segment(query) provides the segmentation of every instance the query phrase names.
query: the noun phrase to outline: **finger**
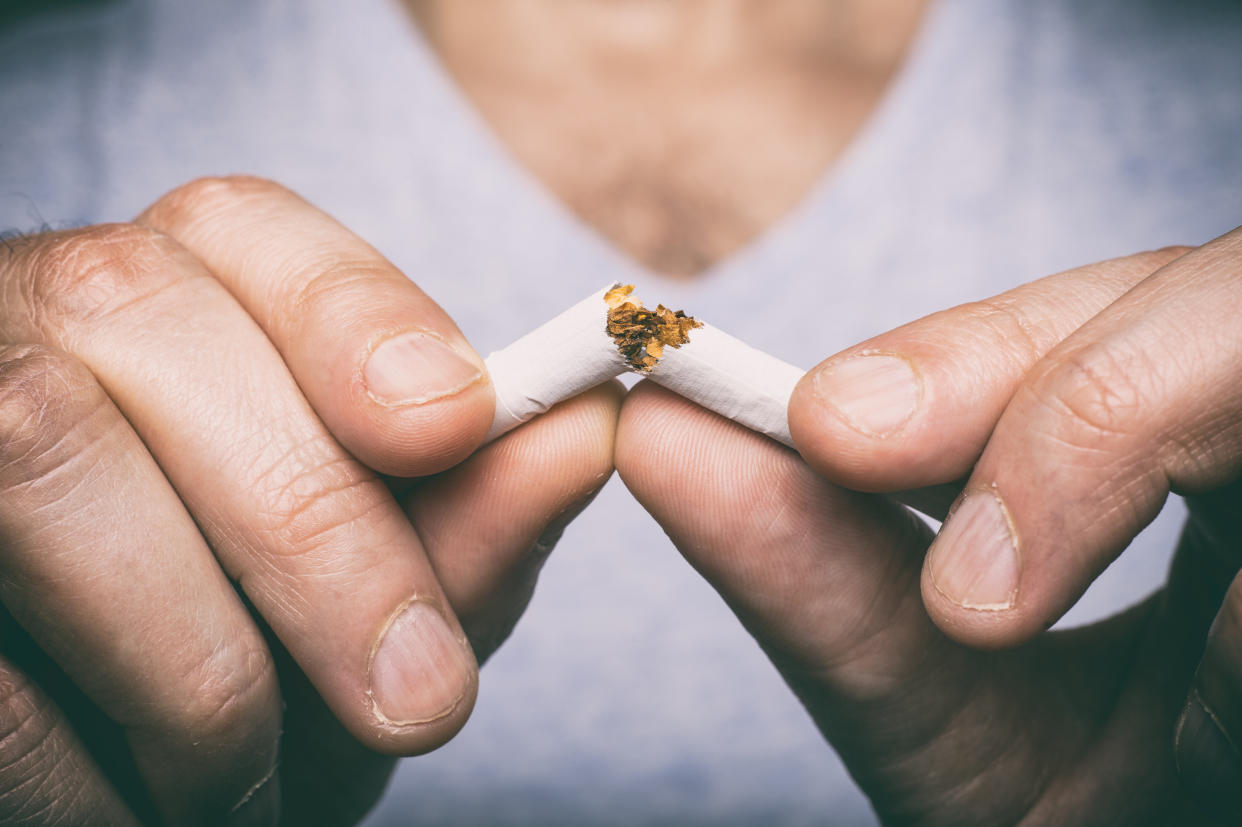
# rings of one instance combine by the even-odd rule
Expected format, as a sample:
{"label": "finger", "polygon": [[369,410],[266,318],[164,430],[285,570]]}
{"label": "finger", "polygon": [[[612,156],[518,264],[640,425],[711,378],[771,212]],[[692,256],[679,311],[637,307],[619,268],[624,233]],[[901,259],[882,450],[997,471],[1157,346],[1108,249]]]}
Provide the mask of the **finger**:
{"label": "finger", "polygon": [[810,371],[796,389],[788,411],[795,444],[810,465],[835,482],[862,491],[894,491],[936,485],[964,478],[980,455],[994,425],[1025,374],[1049,350],[1149,274],[1187,251],[1183,248],[1170,248],[1091,265],[1033,282],[986,300],[949,309],[880,335],[831,358]]}
{"label": "finger", "polygon": [[[788,450],[659,389],[640,384],[625,400],[617,437],[617,466],[621,477],[691,562],[713,584],[768,653],[870,799],[883,823],[991,824],[1064,823],[1096,790],[1106,792],[1083,767],[1100,763],[1113,773],[1122,757],[1142,751],[1169,726],[1147,712],[1158,704],[1164,676],[1126,686],[1121,676],[1153,672],[1163,653],[1149,634],[1135,647],[1132,631],[1162,628],[1150,622],[1152,604],[1092,628],[1063,635],[1016,653],[979,652],[954,644],[934,626],[920,605],[918,574],[928,529],[887,498],[840,489],[814,474]],[[1160,753],[1155,761],[1134,760],[1125,770],[1151,783],[1110,806],[1119,823],[1132,823],[1149,814],[1166,790],[1168,756]]]}
{"label": "finger", "polygon": [[1242,819],[1242,574],[1235,578],[1208,635],[1207,642],[1190,694],[1177,726],[1175,744],[1179,770],[1193,800],[1210,816]]}
{"label": "finger", "polygon": [[1221,486],[1242,472],[1242,346],[1237,321],[1242,313],[1242,233],[1235,232],[1184,256],[1153,274],[1051,351],[1019,387],[999,421],[957,507],[930,551],[923,579],[924,600],[939,625],[957,639],[979,646],[1007,646],[1026,640],[1056,620],[1159,511],[1171,489],[1188,494]]}
{"label": "finger", "polygon": [[374,751],[358,741],[338,720],[278,641],[273,640],[271,645],[286,705],[285,722],[279,771],[280,823],[284,825],[355,825],[360,823],[379,800],[397,763],[397,758]]}
{"label": "finger", "polygon": [[[611,474],[616,420],[623,389],[615,381],[561,404],[485,448],[458,467],[423,482],[405,505],[421,536],[453,610],[459,617],[481,663],[505,640],[531,596],[538,571],[567,522],[575,516]],[[282,671],[281,684],[289,705],[280,783],[286,794],[282,815],[290,823],[353,824],[377,800],[393,764],[363,747],[332,718],[315,693],[296,672]],[[277,665],[283,664],[277,648]]]}
{"label": "finger", "polygon": [[[1138,682],[1138,690],[1120,698],[1121,676],[1152,665],[1136,665],[1135,650],[1155,652],[1153,643],[1135,647],[1129,642],[1133,628],[1152,628],[1150,607],[1019,653],[978,652],[954,644],[935,627],[922,608],[917,575],[929,531],[887,498],[840,489],[817,476],[788,450],[659,389],[641,384],[626,398],[617,435],[617,466],[621,477],[691,562],[712,583],[773,660],[876,809],[882,823],[992,824],[1063,823],[1098,789],[1082,762],[1102,762],[1108,771],[1161,735],[1135,711],[1149,709],[1161,681]],[[1146,817],[1166,790],[1158,785],[1169,759],[1162,754],[1157,762],[1134,761],[1125,770],[1153,783],[1109,807],[1122,824]]]}
{"label": "finger", "polygon": [[123,728],[136,764],[164,820],[174,824],[219,824],[259,782],[271,777],[275,764],[281,712],[279,693],[267,648],[184,508],[124,418],[83,366],[56,350],[27,346],[0,349],[0,600],[94,704]]}
{"label": "finger", "polygon": [[198,180],[164,196],[138,220],[173,237],[200,259],[253,316],[280,352],[306,396],[330,430],[363,463],[382,472],[402,476],[424,475],[455,465],[478,445],[491,423],[495,404],[482,362],[444,311],[378,252],[328,216],[281,186],[259,179],[238,177]]}
{"label": "finger", "polygon": [[52,235],[16,251],[4,263],[10,296],[21,298],[0,310],[0,331],[11,339],[53,342],[84,362],[125,415],[199,524],[217,557],[350,731],[375,749],[397,753],[424,751],[442,743],[462,725],[473,703],[477,679],[474,660],[409,523],[382,483],[335,442],[299,391],[282,360],[264,334],[199,262],[169,238],[146,228],[119,226]]}
{"label": "finger", "polygon": [[715,587],[785,674],[798,683],[812,677],[832,694],[812,714],[832,716],[835,702],[882,697],[900,687],[931,658],[954,657],[922,609],[917,582],[921,553],[931,532],[902,507],[888,500],[838,488],[819,477],[792,452],[646,382],[632,389],[623,406],[617,437],[617,469],[626,485],[669,535],[690,563]]}
{"label": "finger", "polygon": [[1007,783],[1007,773],[1046,772],[1046,742],[1026,735],[1025,717],[1041,695],[1036,681],[951,642],[928,619],[919,596],[918,571],[930,530],[891,499],[842,489],[816,475],[793,452],[655,386],[641,382],[624,401],[617,437],[617,469],[623,480],[690,562],[714,586],[773,661],[886,822],[907,823],[932,812],[946,823],[1016,823],[1031,804],[982,792]]}
{"label": "finger", "polygon": [[614,381],[558,405],[536,419],[481,450],[467,462],[431,480],[411,497],[406,508],[420,535],[450,603],[463,624],[480,660],[485,659],[506,639],[532,596],[538,572],[568,523],[585,507],[612,474],[616,424],[624,389]]}
{"label": "finger", "polygon": [[0,823],[42,825],[82,824],[105,825],[138,825],[138,821],[110,783],[77,736],[60,708],[53,703],[44,691],[6,658],[0,657]]}

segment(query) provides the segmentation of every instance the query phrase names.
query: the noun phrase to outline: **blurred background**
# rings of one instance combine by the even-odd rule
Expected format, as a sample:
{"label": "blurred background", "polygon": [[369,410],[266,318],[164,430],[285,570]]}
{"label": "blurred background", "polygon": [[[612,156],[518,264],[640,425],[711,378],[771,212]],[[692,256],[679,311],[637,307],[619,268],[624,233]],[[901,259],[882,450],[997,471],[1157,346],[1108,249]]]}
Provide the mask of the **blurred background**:
{"label": "blurred background", "polygon": [[[799,366],[810,367],[843,347],[919,316],[1080,264],[1173,243],[1200,244],[1242,222],[1242,58],[1242,17],[1235,4],[1054,0],[933,0],[922,14],[901,64],[846,145],[780,214],[713,258],[643,258],[624,248],[624,227],[562,198],[505,144],[399,3],[386,0],[103,1],[5,5],[0,39],[0,228],[23,230],[127,219],[168,189],[202,174],[252,172],[287,184],[370,241],[444,306],[482,354],[501,346],[609,281],[637,282],[641,295],[687,311]],[[459,737],[434,754],[404,761],[367,825],[873,825],[871,809],[760,650],[615,479],[562,539],[515,634],[484,668],[476,713]],[[1159,585],[1183,512],[1175,503],[1095,585],[1061,625],[1107,617]],[[583,154],[610,164],[607,144]]]}

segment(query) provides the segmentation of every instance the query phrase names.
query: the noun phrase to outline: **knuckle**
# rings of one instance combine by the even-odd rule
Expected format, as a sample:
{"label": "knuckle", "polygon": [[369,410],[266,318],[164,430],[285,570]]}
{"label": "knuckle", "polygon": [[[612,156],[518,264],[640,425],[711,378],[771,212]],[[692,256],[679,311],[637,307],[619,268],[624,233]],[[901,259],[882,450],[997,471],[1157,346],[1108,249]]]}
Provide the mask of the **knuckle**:
{"label": "knuckle", "polygon": [[173,282],[187,254],[170,238],[154,230],[132,224],[97,225],[74,232],[50,234],[31,252],[23,285],[26,303],[36,317],[61,327],[111,313],[158,292]]}
{"label": "knuckle", "polygon": [[292,557],[309,554],[333,545],[333,541],[369,516],[382,510],[388,495],[382,484],[341,451],[330,437],[325,435],[289,448],[257,472],[252,488],[259,502],[260,528],[267,541],[267,549],[279,555]]}
{"label": "knuckle", "polygon": [[176,724],[195,744],[208,739],[217,744],[263,748],[274,744],[278,736],[280,705],[275,666],[272,657],[257,632],[225,641],[197,663],[187,678],[187,685],[195,688],[176,712]]}
{"label": "knuckle", "polygon": [[1029,365],[1036,363],[1055,342],[1051,332],[1042,329],[1031,321],[1016,303],[997,299],[992,299],[970,303],[963,308],[987,347],[1001,346],[1016,354],[1022,364]]}
{"label": "knuckle", "polygon": [[30,232],[25,232],[13,230],[0,232],[0,271],[7,270],[13,263],[18,261],[41,243],[45,235],[50,232],[50,228],[43,228]]}
{"label": "knuckle", "polygon": [[73,433],[86,433],[105,409],[107,398],[87,368],[75,359],[54,349],[38,345],[0,347],[0,461],[4,472],[19,470],[17,481],[23,482],[46,476],[81,451],[92,439],[67,439]]}
{"label": "knuckle", "polygon": [[1095,436],[1128,436],[1135,427],[1149,392],[1142,377],[1154,376],[1152,369],[1139,354],[1127,353],[1105,344],[1094,344],[1074,351],[1051,365],[1035,382],[1036,395],[1060,422],[1067,422],[1072,430]]}
{"label": "knuckle", "polygon": [[[322,322],[325,316],[339,322],[342,312],[356,309],[355,297],[373,298],[376,277],[391,279],[391,266],[365,244],[347,249],[338,244],[299,244],[296,256],[275,249],[265,254],[261,262],[266,270],[279,272],[279,303],[290,311],[266,316],[266,323],[277,325],[308,325]],[[195,226],[237,221],[242,213],[250,226],[263,219],[286,222],[283,212],[292,201],[302,201],[299,196],[276,182],[258,177],[240,175],[196,179],[166,194],[143,214],[142,220],[185,239],[193,238]]]}
{"label": "knuckle", "polygon": [[67,756],[56,734],[63,721],[26,678],[6,667],[0,673],[0,813],[14,813],[35,805],[34,796],[45,797],[34,789],[42,783],[54,781],[56,766]]}
{"label": "knuckle", "polygon": [[312,251],[308,251],[305,260],[298,263],[301,272],[292,274],[288,305],[296,311],[286,315],[291,319],[300,319],[309,324],[320,323],[325,319],[340,319],[342,312],[374,300],[376,284],[383,284],[388,275],[386,261],[360,258],[342,258],[336,250],[317,257]]}
{"label": "knuckle", "polygon": [[173,227],[208,218],[234,209],[279,192],[286,192],[283,187],[267,179],[245,175],[200,177],[182,185],[164,195],[144,213],[144,219],[163,227]]}

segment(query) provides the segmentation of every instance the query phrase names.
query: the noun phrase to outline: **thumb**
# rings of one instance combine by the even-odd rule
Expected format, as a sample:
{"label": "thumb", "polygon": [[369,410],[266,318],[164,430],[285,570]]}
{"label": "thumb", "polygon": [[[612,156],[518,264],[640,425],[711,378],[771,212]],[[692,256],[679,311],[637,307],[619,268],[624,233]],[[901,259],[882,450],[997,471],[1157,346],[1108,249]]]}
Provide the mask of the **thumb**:
{"label": "thumb", "polygon": [[[1117,644],[1140,613],[1089,634],[1019,654],[979,652],[957,645],[942,634],[923,609],[917,578],[930,531],[890,498],[842,489],[818,476],[791,451],[657,387],[641,382],[625,399],[617,433],[616,466],[624,482],[667,533],[688,561],[713,585],[760,644],[840,756],[884,823],[974,824],[1065,823],[1067,812],[1079,812],[1085,796],[1116,787],[1124,774],[1112,756],[1132,752],[1148,731],[1131,716],[1112,720],[1114,732],[1101,736],[1098,715],[1111,706],[1119,675],[1131,667],[1131,647]],[[1099,805],[1119,823],[1132,823],[1156,796],[1148,789]],[[1090,739],[1104,744],[1108,762],[1101,787],[1083,763]]]}
{"label": "thumb", "polygon": [[[975,684],[976,660],[942,636],[923,610],[918,581],[923,554],[931,532],[905,509],[888,498],[845,490],[820,478],[790,450],[649,383],[640,383],[625,399],[617,432],[616,467],[625,484],[667,533],[688,561],[712,584],[767,653],[857,776],[875,765],[877,752],[889,758],[925,747],[926,733],[939,727]],[[917,683],[925,691],[912,698],[909,689]],[[860,778],[871,795],[878,788]]]}

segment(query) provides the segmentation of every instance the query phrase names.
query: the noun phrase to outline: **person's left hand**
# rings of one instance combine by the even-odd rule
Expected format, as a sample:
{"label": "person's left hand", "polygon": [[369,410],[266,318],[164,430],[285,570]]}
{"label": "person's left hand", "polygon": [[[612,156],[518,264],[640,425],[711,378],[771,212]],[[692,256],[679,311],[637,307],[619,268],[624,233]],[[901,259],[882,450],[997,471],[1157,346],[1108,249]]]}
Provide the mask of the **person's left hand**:
{"label": "person's left hand", "polygon": [[[809,372],[790,403],[790,428],[804,458],[653,386],[639,386],[625,401],[618,433],[617,466],[626,483],[761,643],[888,824],[1167,824],[1181,816],[1237,818],[1242,784],[1242,510],[1242,229],[1194,251],[1164,250],[1098,264],[1031,283],[992,299],[939,313],[849,349]],[[1085,630],[1045,632],[1158,512],[1171,490],[1186,496],[1191,511],[1166,588],[1139,606]],[[961,493],[937,540],[900,502],[939,517]]]}
{"label": "person's left hand", "polygon": [[377,250],[302,197],[272,181],[237,176],[190,181],[162,197],[133,221],[0,239],[0,824],[354,824],[380,795],[396,756],[421,754],[445,744],[463,725],[477,697],[477,664],[498,647],[520,616],[557,534],[611,474],[615,425],[623,389],[613,382],[569,400],[481,448],[496,407],[484,364],[446,312]]}

